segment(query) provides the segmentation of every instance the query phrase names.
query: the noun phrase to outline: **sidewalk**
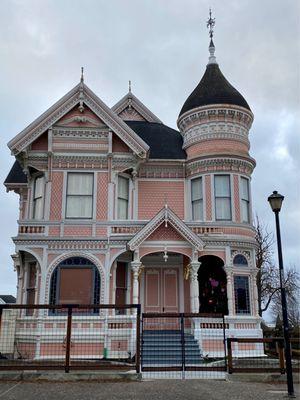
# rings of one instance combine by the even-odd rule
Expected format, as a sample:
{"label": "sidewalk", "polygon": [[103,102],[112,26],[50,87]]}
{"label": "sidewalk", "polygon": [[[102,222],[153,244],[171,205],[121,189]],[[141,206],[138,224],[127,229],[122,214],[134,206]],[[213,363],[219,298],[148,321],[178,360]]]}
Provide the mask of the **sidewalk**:
{"label": "sidewalk", "polygon": [[[139,400],[212,400],[238,400],[242,399],[249,400],[271,400],[284,399],[286,396],[286,385],[278,384],[251,383],[239,382],[196,380],[188,380],[184,381],[180,380],[163,380],[159,381],[123,382],[70,382],[66,383],[32,382],[0,382],[0,400],[80,400],[84,399],[91,400]],[[299,397],[299,384],[296,388]]]}

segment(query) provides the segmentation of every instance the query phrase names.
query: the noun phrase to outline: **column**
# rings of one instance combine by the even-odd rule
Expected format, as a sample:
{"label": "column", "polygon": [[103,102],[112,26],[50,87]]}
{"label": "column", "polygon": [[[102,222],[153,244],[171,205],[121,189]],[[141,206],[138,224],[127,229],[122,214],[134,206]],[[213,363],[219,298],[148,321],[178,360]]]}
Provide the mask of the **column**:
{"label": "column", "polygon": [[196,261],[190,263],[190,271],[189,275],[190,279],[190,308],[192,313],[199,313],[199,290],[198,275],[198,271],[201,264],[200,262]]}
{"label": "column", "polygon": [[226,271],[227,275],[227,290],[228,308],[228,315],[230,315],[230,316],[234,314],[233,311],[233,291],[232,282],[233,278],[232,273],[231,271]]}
{"label": "column", "polygon": [[251,282],[253,290],[252,289],[253,297],[253,313],[255,316],[259,316],[258,296],[257,279],[256,281],[257,272],[259,271],[255,270],[251,275]]}
{"label": "column", "polygon": [[139,261],[132,261],[131,264],[131,268],[133,275],[133,285],[132,289],[133,293],[133,304],[138,304],[139,302],[139,282],[138,277],[139,279],[139,274],[140,268],[142,263]]}

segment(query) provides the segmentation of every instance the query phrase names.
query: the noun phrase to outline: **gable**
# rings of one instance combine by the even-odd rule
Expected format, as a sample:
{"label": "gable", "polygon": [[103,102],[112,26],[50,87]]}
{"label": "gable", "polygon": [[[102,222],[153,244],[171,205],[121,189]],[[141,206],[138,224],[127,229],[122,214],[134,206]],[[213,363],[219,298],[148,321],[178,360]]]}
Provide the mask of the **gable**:
{"label": "gable", "polygon": [[[164,223],[166,228],[169,227],[173,228],[177,233],[174,237],[178,237],[177,234],[179,235],[195,249],[198,250],[202,250],[204,246],[203,242],[182,220],[166,205],[129,241],[127,245],[130,250],[134,251],[146,240],[153,234],[156,235],[151,237],[157,237],[155,232],[161,227],[162,223]],[[162,229],[160,232],[168,235],[172,232],[168,233]]]}
{"label": "gable", "polygon": [[162,221],[162,223],[147,239],[147,241],[185,241],[185,238],[176,230],[169,224],[166,226]]}
{"label": "gable", "polygon": [[69,92],[20,133],[7,144],[14,155],[23,151],[49,129],[59,121],[61,122],[64,117],[77,106],[79,105],[79,109],[83,109],[87,106],[94,115],[90,115],[92,120],[95,115],[112,131],[140,158],[146,158],[150,147],[116,114],[82,82],[81,82]]}
{"label": "gable", "polygon": [[45,132],[35,140],[31,145],[31,150],[43,151],[47,151],[48,149],[48,132]]}
{"label": "gable", "polygon": [[130,152],[130,149],[117,135],[113,134],[112,137],[112,151],[113,153],[120,152],[124,153],[125,152]]}
{"label": "gable", "polygon": [[59,121],[56,122],[55,126],[72,127],[76,128],[81,127],[94,127],[105,126],[104,122],[92,111],[91,111],[89,107],[85,106],[81,109],[77,106],[76,106],[62,117]]}
{"label": "gable", "polygon": [[122,120],[127,121],[138,121],[151,122],[162,123],[162,121],[145,106],[130,90],[123,98],[112,107],[112,109]]}

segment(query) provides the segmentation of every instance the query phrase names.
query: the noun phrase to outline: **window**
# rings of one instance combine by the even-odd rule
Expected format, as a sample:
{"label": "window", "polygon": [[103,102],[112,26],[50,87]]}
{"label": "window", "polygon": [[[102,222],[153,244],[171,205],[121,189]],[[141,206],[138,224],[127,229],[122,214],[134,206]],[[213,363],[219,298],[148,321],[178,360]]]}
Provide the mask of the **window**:
{"label": "window", "polygon": [[33,206],[33,219],[42,219],[43,217],[44,199],[43,201],[44,185],[44,176],[40,176],[35,178],[34,185]]}
{"label": "window", "polygon": [[233,260],[233,265],[236,267],[246,267],[248,266],[248,262],[245,256],[241,254],[239,254],[235,256]]}
{"label": "window", "polygon": [[216,175],[214,179],[215,199],[215,216],[216,220],[231,220],[231,206],[230,183],[230,175]]}
{"label": "window", "polygon": [[249,205],[250,201],[249,192],[249,182],[247,178],[243,178],[242,176],[241,181],[241,197],[242,217],[242,222],[250,222],[250,209]]}
{"label": "window", "polygon": [[203,197],[202,182],[202,178],[196,178],[191,181],[191,192],[192,212],[192,219],[195,220],[203,220]]}
{"label": "window", "polygon": [[67,186],[66,213],[66,218],[92,218],[93,206],[93,173],[68,173]]}
{"label": "window", "polygon": [[[125,262],[117,262],[116,277],[116,281],[115,304],[118,305],[123,305],[127,304],[126,300],[127,290],[127,263]],[[127,310],[123,310],[119,309],[120,310],[116,310],[117,314],[125,314]]]}
{"label": "window", "polygon": [[50,304],[54,305],[57,304],[99,304],[100,300],[100,276],[98,271],[94,264],[87,259],[79,257],[72,257],[74,258],[69,258],[60,263],[58,267],[54,271],[51,277],[50,294]]}
{"label": "window", "polygon": [[128,215],[129,195],[129,179],[119,175],[118,180],[118,201],[117,199],[118,204],[117,211],[118,215],[118,219],[128,219]]}
{"label": "window", "polygon": [[250,314],[250,309],[249,288],[249,284],[248,277],[246,276],[235,276],[234,278],[234,282],[235,304],[235,308],[236,314]]}
{"label": "window", "polygon": [[[35,304],[36,284],[36,262],[30,262],[28,265],[28,275],[27,280],[28,278],[27,285],[27,295],[26,304],[29,305],[33,305]],[[33,309],[27,309],[26,311],[26,315],[29,316],[33,315]]]}

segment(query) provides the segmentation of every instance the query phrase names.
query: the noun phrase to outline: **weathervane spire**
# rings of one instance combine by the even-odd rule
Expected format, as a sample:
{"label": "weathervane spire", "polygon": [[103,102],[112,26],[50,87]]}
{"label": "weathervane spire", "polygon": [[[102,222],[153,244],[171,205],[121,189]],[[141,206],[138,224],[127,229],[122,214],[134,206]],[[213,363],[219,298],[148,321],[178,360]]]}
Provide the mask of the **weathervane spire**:
{"label": "weathervane spire", "polygon": [[208,64],[217,64],[215,54],[214,56],[215,51],[215,47],[213,42],[213,38],[215,22],[215,18],[212,18],[212,12],[210,7],[209,12],[209,18],[207,21],[207,28],[209,28],[209,35],[210,39],[209,50],[210,55]]}

